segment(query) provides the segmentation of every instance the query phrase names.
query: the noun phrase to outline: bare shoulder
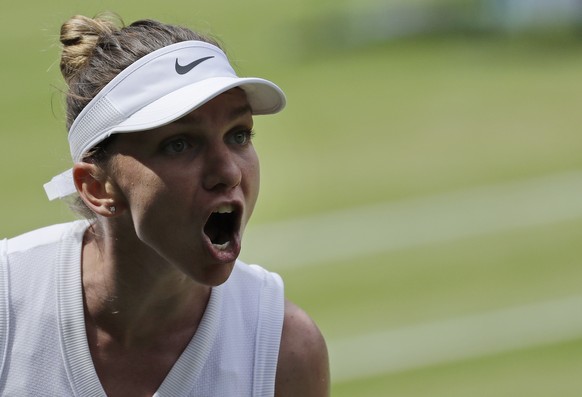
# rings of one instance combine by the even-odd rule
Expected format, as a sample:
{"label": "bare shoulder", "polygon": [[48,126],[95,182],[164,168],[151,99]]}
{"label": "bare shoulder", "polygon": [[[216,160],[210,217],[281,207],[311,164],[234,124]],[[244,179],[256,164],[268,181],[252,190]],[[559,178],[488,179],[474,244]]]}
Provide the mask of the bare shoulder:
{"label": "bare shoulder", "polygon": [[327,349],[325,341],[320,331],[312,319],[300,308],[289,301],[286,301],[283,327],[276,379],[275,397],[299,396],[308,397],[329,397],[329,362]]}

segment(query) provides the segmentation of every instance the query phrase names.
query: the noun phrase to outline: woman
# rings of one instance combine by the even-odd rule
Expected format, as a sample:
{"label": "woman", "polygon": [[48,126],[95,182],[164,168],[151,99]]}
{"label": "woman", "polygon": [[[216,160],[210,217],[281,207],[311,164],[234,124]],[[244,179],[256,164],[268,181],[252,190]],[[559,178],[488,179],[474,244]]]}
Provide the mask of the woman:
{"label": "woman", "polygon": [[238,261],[242,234],[253,210],[259,189],[259,164],[251,140],[254,115],[276,113],[285,106],[285,96],[277,86],[263,79],[237,77],[216,42],[186,29],[144,19],[121,29],[107,19],[76,16],[63,24],[61,70],[70,90],[67,96],[67,118],[73,167],[44,186],[50,199],[72,197],[87,220],[52,226],[1,242],[0,247],[0,395],[99,396],[319,396],[329,395],[328,359],[324,340],[316,326],[302,310],[283,298],[283,283],[277,274]]}

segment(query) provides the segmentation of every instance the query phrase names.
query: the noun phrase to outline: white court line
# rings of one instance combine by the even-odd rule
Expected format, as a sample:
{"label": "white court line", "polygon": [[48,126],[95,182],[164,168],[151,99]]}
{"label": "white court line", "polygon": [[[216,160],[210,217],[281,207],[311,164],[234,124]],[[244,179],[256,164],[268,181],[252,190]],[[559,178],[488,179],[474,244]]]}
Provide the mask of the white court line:
{"label": "white court line", "polygon": [[413,326],[338,340],[328,341],[331,364],[332,381],[336,383],[393,373],[466,359],[481,357],[499,353],[582,338],[582,296],[575,296],[566,299],[507,309],[437,322],[424,325]]}
{"label": "white court line", "polygon": [[[245,248],[242,258],[246,257],[275,270],[282,267],[313,265],[340,260],[356,259],[361,256],[417,247],[422,245],[448,242],[470,237],[489,234],[582,218],[582,172],[570,172],[508,183],[481,187],[443,194],[352,209],[272,224],[250,226],[245,236]],[[564,300],[508,309],[422,325],[408,327],[338,340],[328,341],[334,383],[491,354],[582,337],[582,296]]]}
{"label": "white court line", "polygon": [[503,184],[486,186],[442,194],[345,210],[282,222],[262,225],[250,225],[245,235],[242,259],[261,264],[275,271],[283,267],[308,265],[355,259],[363,255],[371,255],[430,244],[449,242],[468,237],[483,235],[546,224],[582,217],[582,172],[569,172]]}

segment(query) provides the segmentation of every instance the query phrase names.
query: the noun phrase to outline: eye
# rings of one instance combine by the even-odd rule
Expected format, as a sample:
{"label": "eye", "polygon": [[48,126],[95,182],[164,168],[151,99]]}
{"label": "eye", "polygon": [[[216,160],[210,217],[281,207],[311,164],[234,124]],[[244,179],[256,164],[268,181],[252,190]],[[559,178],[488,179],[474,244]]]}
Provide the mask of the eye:
{"label": "eye", "polygon": [[178,154],[182,153],[191,148],[190,144],[186,139],[182,138],[177,138],[165,143],[162,147],[163,152],[170,154]]}
{"label": "eye", "polygon": [[232,143],[236,145],[245,145],[249,143],[254,135],[254,132],[251,130],[240,130],[232,133],[229,138],[230,143]]}

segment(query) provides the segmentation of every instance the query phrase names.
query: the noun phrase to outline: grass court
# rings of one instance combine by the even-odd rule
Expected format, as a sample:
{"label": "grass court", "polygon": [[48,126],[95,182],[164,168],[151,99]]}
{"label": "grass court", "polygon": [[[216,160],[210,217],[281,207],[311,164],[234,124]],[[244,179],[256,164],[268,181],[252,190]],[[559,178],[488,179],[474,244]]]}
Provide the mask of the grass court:
{"label": "grass court", "polygon": [[279,115],[256,119],[256,145],[262,164],[262,191],[242,257],[278,272],[285,278],[287,295],[311,314],[325,334],[331,354],[333,397],[580,396],[582,363],[582,265],[582,135],[582,41],[570,35],[527,37],[511,35],[440,35],[333,48],[307,26],[350,2],[308,1],[281,3],[256,0],[245,2],[170,0],[159,4],[128,1],[121,5],[105,0],[89,4],[70,0],[30,3],[6,0],[0,14],[2,54],[1,73],[0,161],[2,194],[0,236],[9,237],[37,227],[73,219],[64,204],[47,202],[41,185],[70,165],[63,120],[61,84],[58,68],[58,30],[62,21],[77,12],[90,16],[107,9],[118,12],[126,22],[148,17],[212,32],[222,40],[240,75],[256,75],[276,81],[288,94],[288,108]]}

